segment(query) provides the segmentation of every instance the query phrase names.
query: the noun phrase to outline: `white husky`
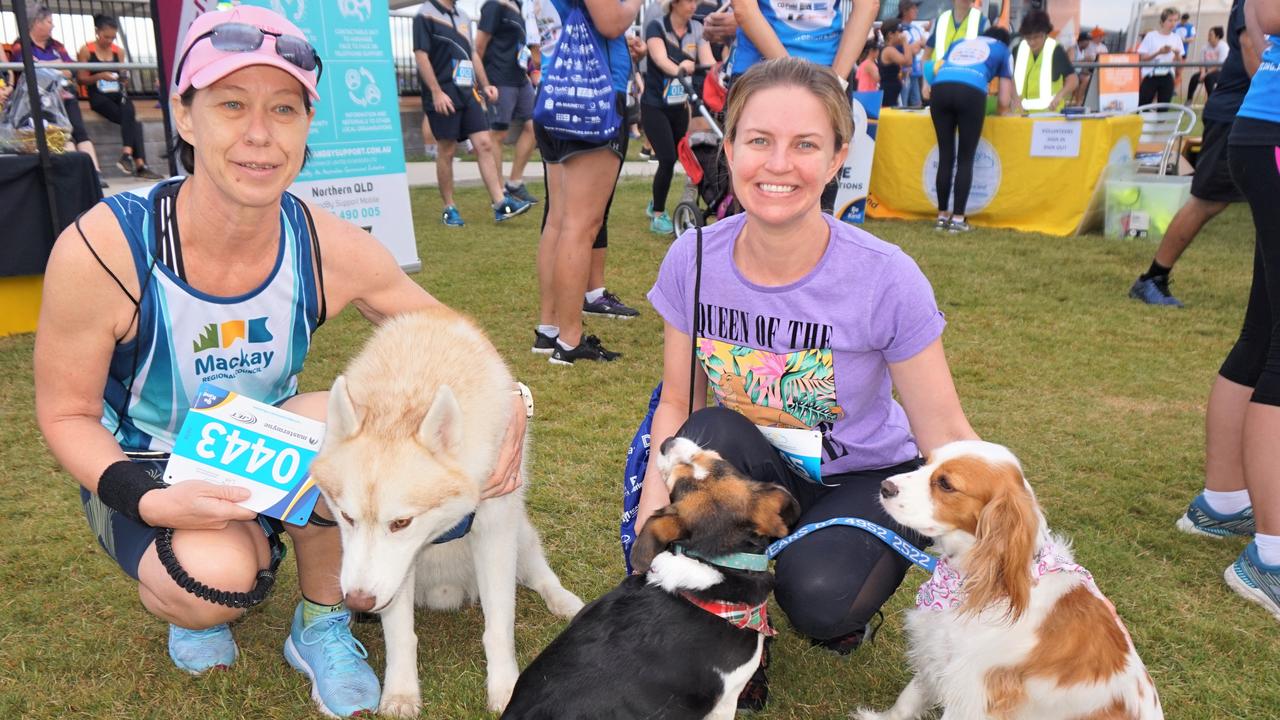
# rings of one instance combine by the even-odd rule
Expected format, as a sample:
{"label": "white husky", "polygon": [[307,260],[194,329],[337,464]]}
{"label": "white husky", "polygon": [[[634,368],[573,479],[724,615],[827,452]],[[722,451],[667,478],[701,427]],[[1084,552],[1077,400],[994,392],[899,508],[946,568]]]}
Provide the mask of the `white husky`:
{"label": "white husky", "polygon": [[[519,673],[513,644],[516,581],[538,592],[554,614],[571,618],[582,606],[581,600],[563,588],[544,558],[539,537],[525,514],[523,491],[481,501],[481,489],[494,469],[513,409],[511,374],[483,333],[468,320],[446,309],[407,314],[384,323],[331,389],[325,441],[311,471],[338,521],[344,546],[340,580],[349,607],[380,613],[386,642],[386,671],[379,713],[398,716],[417,716],[421,706],[413,617],[415,601],[434,609],[455,609],[478,598],[485,617],[483,640],[487,664],[487,705],[498,712],[507,704]],[[464,522],[474,512],[470,531],[461,538],[439,544],[432,543]]]}

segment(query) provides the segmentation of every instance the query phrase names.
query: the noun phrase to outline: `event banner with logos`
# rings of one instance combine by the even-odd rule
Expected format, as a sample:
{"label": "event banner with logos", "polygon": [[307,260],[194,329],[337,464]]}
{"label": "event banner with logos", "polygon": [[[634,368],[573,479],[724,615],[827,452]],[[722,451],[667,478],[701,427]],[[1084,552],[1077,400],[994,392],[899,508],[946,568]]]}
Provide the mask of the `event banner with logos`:
{"label": "event banner with logos", "polygon": [[[401,266],[413,271],[420,268],[411,213],[401,131],[397,87],[393,64],[387,3],[374,0],[246,0],[240,4],[270,8],[301,28],[324,62],[318,89],[319,97],[308,140],[311,157],[290,190],[311,205],[322,207],[371,233],[389,249]],[[174,68],[176,47],[190,22],[202,12],[230,6],[210,0],[161,0],[157,3],[166,67]]]}
{"label": "event banner with logos", "polygon": [[835,216],[845,222],[863,224],[865,217],[865,210],[874,158],[877,128],[883,93],[876,91],[854,93],[852,107],[854,123],[853,138],[850,144],[850,151],[843,166],[837,175],[838,189],[835,205]]}

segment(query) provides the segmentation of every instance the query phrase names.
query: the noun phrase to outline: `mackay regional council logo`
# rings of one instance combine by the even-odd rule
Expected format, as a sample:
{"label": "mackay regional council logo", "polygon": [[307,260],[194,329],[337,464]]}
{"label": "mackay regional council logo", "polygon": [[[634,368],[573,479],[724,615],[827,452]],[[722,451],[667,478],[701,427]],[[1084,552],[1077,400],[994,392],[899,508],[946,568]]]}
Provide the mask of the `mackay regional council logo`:
{"label": "mackay regional council logo", "polygon": [[[245,320],[234,320],[207,324],[192,343],[195,356],[195,373],[201,377],[216,373],[256,373],[268,367],[274,355],[274,350],[254,351],[247,346],[270,342],[274,338],[267,326],[266,316]],[[240,340],[238,351],[233,353],[205,352],[230,349]]]}

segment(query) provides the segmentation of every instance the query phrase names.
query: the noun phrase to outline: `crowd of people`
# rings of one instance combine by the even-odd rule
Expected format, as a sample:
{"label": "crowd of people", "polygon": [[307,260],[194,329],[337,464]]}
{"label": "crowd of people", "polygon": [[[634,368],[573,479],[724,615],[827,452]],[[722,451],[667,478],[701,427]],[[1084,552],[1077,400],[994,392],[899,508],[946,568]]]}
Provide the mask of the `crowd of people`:
{"label": "crowd of people", "polygon": [[[60,91],[62,106],[71,130],[66,149],[87,153],[92,159],[101,186],[106,189],[110,185],[101,175],[96,149],[89,137],[80,104],[80,88],[86,93],[90,110],[120,127],[122,152],[115,164],[125,175],[156,181],[163,177],[147,166],[142,124],[137,120],[135,107],[129,95],[129,77],[126,71],[106,69],[98,72],[66,70]],[[47,5],[27,0],[28,35],[30,39],[33,58],[38,61],[67,62],[119,63],[125,61],[124,51],[115,43],[119,30],[119,22],[115,17],[104,14],[93,15],[95,39],[82,46],[73,59],[65,46],[53,37],[54,24],[53,13]],[[22,62],[22,42],[17,40],[8,46],[7,59],[13,62]],[[5,90],[0,97],[1,105],[11,90]]]}
{"label": "crowd of people", "polygon": [[[679,435],[714,449],[752,477],[785,486],[802,506],[801,524],[850,515],[889,527],[918,545],[922,539],[887,516],[874,498],[881,479],[920,466],[922,456],[950,441],[977,438],[961,407],[942,344],[946,323],[927,277],[904,251],[823,212],[824,198],[849,152],[853,126],[849,92],[876,84],[889,104],[929,102],[939,146],[937,229],[964,233],[974,158],[994,80],[998,112],[1059,109],[1076,97],[1080,82],[1069,55],[1087,63],[1094,39],[1083,35],[1070,50],[1055,41],[1045,12],[1025,13],[1016,43],[968,0],[958,0],[924,32],[906,0],[872,45],[875,2],[813,4],[802,32],[771,3],[736,0],[731,12],[700,11],[695,0],[663,0],[633,43],[626,36],[643,10],[641,0],[486,0],[476,24],[451,0],[427,0],[414,21],[414,54],[423,84],[424,126],[435,146],[444,227],[465,225],[453,199],[452,164],[463,139],[474,147],[496,222],[507,222],[541,203],[544,215],[536,253],[540,303],[532,348],[560,366],[621,357],[583,327],[583,316],[635,317],[604,284],[608,214],[630,138],[626,100],[644,56],[638,119],[659,163],[647,212],[654,232],[671,233],[666,211],[678,140],[691,126],[686,85],[723,60],[729,92],[723,115],[723,149],[740,212],[672,242],[647,298],[663,320],[662,391],[652,422],[651,444]],[[267,9],[243,6],[199,15],[182,41],[171,108],[180,141],[175,151],[188,176],[161,181],[143,200],[108,198],[61,235],[48,264],[35,355],[37,420],[53,454],[79,482],[86,521],[104,549],[134,581],[145,609],[168,625],[170,658],[194,675],[237,661],[230,621],[243,615],[260,577],[277,569],[283,531],[294,540],[301,596],[283,651],[327,711],[340,716],[377,708],[379,688],[337,588],[339,536],[323,499],[307,527],[282,527],[238,506],[244,492],[191,479],[166,487],[158,475],[201,377],[170,354],[211,317],[260,317],[283,324],[266,339],[292,362],[246,371],[226,382],[228,388],[322,421],[326,393],[298,393],[298,378],[314,331],[349,304],[371,321],[437,304],[368,233],[286,192],[303,166],[321,61],[299,28]],[[1256,226],[1257,263],[1243,330],[1213,386],[1208,413],[1206,485],[1177,524],[1187,532],[1254,537],[1225,575],[1232,588],[1280,617],[1280,389],[1280,342],[1273,319],[1280,316],[1280,212],[1280,1],[1236,0],[1226,32],[1226,61],[1205,110],[1205,145],[1191,200],[1175,220],[1152,264],[1130,291],[1145,300],[1167,299],[1170,268],[1201,226],[1231,202],[1247,200]],[[797,540],[778,562],[776,598],[795,631],[832,653],[850,654],[866,641],[877,613],[902,582],[908,561],[859,529],[835,528]],[[535,81],[555,67],[561,24],[578,7],[600,56],[619,122],[604,139],[576,139],[534,120]],[[122,126],[122,167],[146,172],[145,151],[120,73],[79,71],[94,110]],[[821,448],[816,476],[795,473],[770,439],[781,429]],[[514,491],[524,428],[518,419],[486,493]],[[1173,10],[1140,50],[1151,59],[1184,53]],[[643,484],[636,529],[670,499],[653,462]],[[31,41],[42,57],[68,59],[46,14],[32,21]],[[757,710],[768,702],[768,650],[738,703]],[[97,41],[79,55],[90,62],[114,60],[114,20],[102,17]],[[534,144],[544,165],[546,196],[534,198],[523,179]],[[1162,94],[1173,81],[1156,70],[1143,77],[1143,93]],[[516,162],[504,178],[501,147],[517,129]],[[214,27],[257,41],[214,46]],[[176,581],[171,563],[179,563],[208,593]],[[729,309],[746,323],[709,322]],[[727,61],[715,46],[735,46]]]}

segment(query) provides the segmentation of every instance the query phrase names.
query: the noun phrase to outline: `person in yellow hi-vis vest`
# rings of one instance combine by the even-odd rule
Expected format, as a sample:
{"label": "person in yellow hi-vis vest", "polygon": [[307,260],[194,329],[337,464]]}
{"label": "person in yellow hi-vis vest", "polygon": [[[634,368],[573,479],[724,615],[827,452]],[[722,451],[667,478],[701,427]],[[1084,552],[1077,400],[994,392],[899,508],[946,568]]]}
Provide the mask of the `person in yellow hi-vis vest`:
{"label": "person in yellow hi-vis vest", "polygon": [[1072,97],[1079,81],[1064,48],[1049,36],[1052,26],[1048,14],[1043,11],[1031,11],[1024,17],[1019,30],[1022,39],[1014,52],[1014,82],[1024,110],[1032,112],[1060,111],[1066,98]]}
{"label": "person in yellow hi-vis vest", "polygon": [[923,63],[925,70],[925,82],[931,85],[933,76],[940,68],[947,53],[954,44],[962,40],[976,38],[989,27],[989,22],[973,0],[953,0],[953,8],[941,13],[933,24],[932,32],[925,46],[923,57]]}

